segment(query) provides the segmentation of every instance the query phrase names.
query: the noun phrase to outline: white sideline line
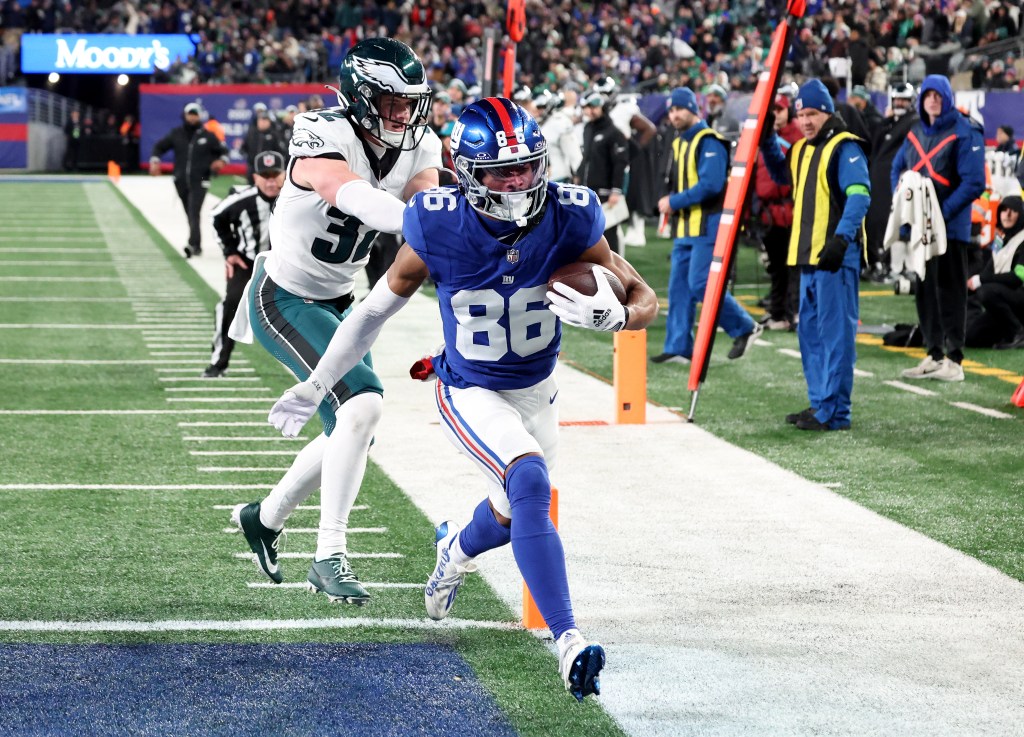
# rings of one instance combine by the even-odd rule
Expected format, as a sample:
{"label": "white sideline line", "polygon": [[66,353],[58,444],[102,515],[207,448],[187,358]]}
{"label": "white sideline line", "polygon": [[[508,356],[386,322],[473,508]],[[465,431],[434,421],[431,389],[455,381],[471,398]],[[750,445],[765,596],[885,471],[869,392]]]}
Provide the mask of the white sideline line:
{"label": "white sideline line", "polygon": [[975,412],[983,415],[999,419],[1013,419],[1013,415],[1005,413],[992,409],[983,407],[967,402],[949,402],[953,406],[962,409]]}
{"label": "white sideline line", "polygon": [[[380,628],[402,630],[461,630],[484,629],[511,631],[519,631],[523,629],[519,623],[477,620],[465,620],[449,617],[441,621],[435,621],[425,618],[420,619],[352,617],[318,619],[198,620],[132,621],[89,621],[85,622],[63,621],[0,621],[0,631],[13,632],[136,632],[140,633],[202,631],[268,631],[279,630]],[[267,584],[271,586],[283,586],[287,584]],[[422,588],[422,583],[415,586]]]}
{"label": "white sideline line", "polygon": [[[179,373],[192,370],[183,366],[178,368],[159,368],[155,369],[156,372],[165,373]],[[232,360],[232,366],[230,369],[231,373],[254,373],[256,369],[249,367],[236,368],[234,365],[236,361]],[[246,359],[237,359],[237,363],[246,363]],[[217,380],[224,380],[224,377],[221,377]],[[161,363],[173,363],[171,362],[158,362]],[[202,377],[196,376],[195,378],[204,378]]]}
{"label": "white sideline line", "polygon": [[203,360],[209,358],[209,350],[205,351],[150,351],[149,355],[154,358],[174,358],[196,360],[196,359]]}
{"label": "white sideline line", "polygon": [[[304,440],[304,438],[288,438],[278,434],[271,436],[183,436],[182,440],[188,442],[218,442],[225,441],[248,442],[262,442],[293,441]],[[263,424],[269,428],[269,425]]]}
{"label": "white sideline line", "polygon": [[[388,528],[384,527],[375,527],[373,528],[347,528],[347,534],[382,534],[387,532]],[[286,528],[285,531],[289,534],[319,534],[318,528]],[[236,527],[232,527],[223,529],[224,534],[236,534],[240,532],[240,529]]]}
{"label": "white sideline line", "polygon": [[892,380],[890,381],[883,381],[884,384],[898,389],[922,396],[937,396],[936,392],[917,386],[898,381]]}
{"label": "white sideline line", "polygon": [[[297,510],[314,511],[319,511],[322,507],[319,505],[300,505],[294,508]],[[212,505],[213,509],[222,511],[233,510],[236,505]],[[353,504],[352,511],[364,511],[369,509],[368,505],[362,504],[354,505]]]}
{"label": "white sideline line", "polygon": [[187,381],[210,382],[217,382],[215,383],[228,382],[236,383],[243,382],[258,382],[260,378],[254,377],[219,377],[213,378],[200,376],[174,377],[159,377],[158,381],[165,382],[182,382]]}
{"label": "white sideline line", "polygon": [[22,303],[28,301],[35,303],[98,303],[129,302],[134,298],[128,297],[112,297],[108,298],[98,297],[20,297],[0,296],[0,302],[17,302]]}
{"label": "white sideline line", "polygon": [[256,402],[267,404],[269,400],[265,397],[236,398],[226,397],[174,397],[176,398],[166,397],[165,402],[202,402],[233,403]]}
{"label": "white sideline line", "polygon": [[777,352],[784,355],[800,359],[802,357],[800,352],[793,349],[784,348],[782,349],[778,349]]}
{"label": "white sideline line", "polygon": [[874,373],[866,371],[860,369],[854,368],[853,372],[855,376],[865,378],[869,378],[874,377]]}
{"label": "white sideline line", "polygon": [[237,473],[278,472],[283,473],[288,471],[289,467],[222,467],[211,466],[207,467],[198,467],[197,471],[201,473]]}
{"label": "white sideline line", "polygon": [[[375,553],[360,553],[348,552],[347,557],[351,559],[401,559],[405,557],[404,554],[391,552]],[[313,560],[315,553],[290,552],[292,553],[278,553],[277,557],[280,559],[290,559]],[[235,553],[233,557],[239,559],[250,561],[254,558],[254,553]]]}
{"label": "white sideline line", "polygon": [[[422,583],[404,583],[370,582],[360,581],[362,586],[369,589],[423,589],[425,585]],[[278,584],[270,582],[251,582],[246,584],[248,588],[277,590],[307,588],[307,583],[301,582],[290,582]]]}
{"label": "white sideline line", "polygon": [[295,457],[299,450],[268,450],[262,451],[242,450],[236,451],[188,451],[191,456],[290,456]]}
{"label": "white sideline line", "polygon": [[240,392],[269,392],[272,390],[267,387],[229,387],[207,386],[190,386],[188,387],[165,387],[164,392],[227,392],[231,393]]}
{"label": "white sideline line", "polygon": [[121,283],[122,281],[121,277],[82,277],[26,276],[0,276],[0,281],[7,282],[38,282],[53,283],[57,282],[64,283],[93,283],[97,282],[110,283],[114,282]]}
{"label": "white sideline line", "polygon": [[266,427],[268,423],[264,422],[213,422],[197,421],[195,422],[178,422],[177,426],[182,428],[187,427]]}
{"label": "white sideline line", "polygon": [[154,410],[0,410],[0,415],[25,416],[80,416],[103,415],[172,415],[195,414],[212,414],[216,415],[231,414],[247,414],[266,415],[266,409],[217,409],[184,408],[180,409]]}
{"label": "white sideline line", "polygon": [[150,350],[171,349],[184,348],[197,349],[206,347],[207,343],[195,342],[182,342],[160,343],[153,343],[145,340],[145,347]]}
{"label": "white sideline line", "polygon": [[0,260],[0,267],[13,266],[23,267],[40,266],[57,266],[66,267],[99,266],[112,268],[116,265],[111,261],[90,260],[80,261],[37,260],[39,261],[25,260],[26,261],[13,260]]}
{"label": "white sideline line", "polygon": [[[110,252],[105,248],[61,248],[15,247],[13,248],[0,248],[0,252],[5,253],[17,254],[42,253],[76,254],[83,253],[102,253],[107,254]],[[35,265],[42,262],[30,262]]]}
{"label": "white sideline line", "polygon": [[[178,359],[152,359],[130,360],[90,359],[8,359],[0,358],[0,364],[33,365],[115,365],[122,366],[151,365],[166,366],[170,364],[192,364],[192,360]],[[178,368],[157,368],[156,371],[173,371],[177,372],[199,370],[183,366]],[[239,372],[253,370],[254,369],[232,369]]]}
{"label": "white sideline line", "polygon": [[200,491],[211,490],[270,490],[274,486],[265,484],[196,484],[160,485],[104,484],[0,484],[0,490],[23,491],[60,491],[64,490],[79,491],[161,491],[194,490]]}

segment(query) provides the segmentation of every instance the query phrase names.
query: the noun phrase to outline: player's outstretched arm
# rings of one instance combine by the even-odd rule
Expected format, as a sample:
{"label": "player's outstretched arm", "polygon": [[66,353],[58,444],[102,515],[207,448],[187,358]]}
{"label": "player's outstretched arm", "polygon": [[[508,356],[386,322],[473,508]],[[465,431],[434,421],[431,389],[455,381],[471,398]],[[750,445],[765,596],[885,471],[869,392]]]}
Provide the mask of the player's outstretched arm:
{"label": "player's outstretched arm", "polygon": [[379,280],[373,290],[339,326],[323,356],[309,378],[286,391],[271,409],[268,421],[287,437],[295,437],[316,411],[327,392],[369,351],[387,320],[402,308],[428,275],[427,267],[420,257],[406,243],[400,250],[385,279]]}
{"label": "player's outstretched arm", "polygon": [[314,189],[320,197],[343,212],[357,218],[374,230],[400,235],[405,205],[403,201],[383,190],[377,189],[369,182],[353,172],[344,160],[320,157],[298,159],[293,166],[291,175],[296,184]]}
{"label": "player's outstretched arm", "polygon": [[582,253],[579,260],[595,263],[609,269],[620,279],[626,292],[627,298],[625,304],[629,316],[623,330],[639,330],[647,327],[658,315],[658,303],[656,294],[646,283],[638,272],[628,261],[611,250],[606,239],[602,236],[598,242]]}

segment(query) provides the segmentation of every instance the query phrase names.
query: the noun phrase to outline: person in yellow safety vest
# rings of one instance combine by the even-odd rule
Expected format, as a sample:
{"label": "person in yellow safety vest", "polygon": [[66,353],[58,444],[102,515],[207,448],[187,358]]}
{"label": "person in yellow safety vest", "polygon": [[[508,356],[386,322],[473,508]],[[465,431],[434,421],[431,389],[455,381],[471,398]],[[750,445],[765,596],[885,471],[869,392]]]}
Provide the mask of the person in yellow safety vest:
{"label": "person in yellow safety vest", "polygon": [[798,336],[810,407],[785,418],[801,430],[819,431],[848,430],[851,425],[851,400],[856,356],[855,341],[859,312],[858,293],[864,219],[870,204],[870,178],[861,139],[849,132],[835,112],[834,103],[825,85],[813,78],[801,87],[795,102],[798,124],[804,136],[784,154],[776,135],[770,134],[760,142],[764,161],[774,181],[793,184],[794,211],[788,263],[801,268]]}
{"label": "person in yellow safety vest", "polygon": [[[673,90],[668,101],[669,119],[677,135],[672,145],[673,159],[668,182],[669,193],[659,199],[658,208],[662,215],[676,215],[675,237],[671,258],[668,295],[669,304],[663,353],[651,358],[654,363],[689,363],[694,348],[693,327],[697,302],[703,298],[711,266],[728,177],[729,144],[700,117],[695,94],[688,88],[680,87]],[[729,293],[725,293],[721,309],[721,326],[733,340],[728,359],[740,359],[763,330]]]}

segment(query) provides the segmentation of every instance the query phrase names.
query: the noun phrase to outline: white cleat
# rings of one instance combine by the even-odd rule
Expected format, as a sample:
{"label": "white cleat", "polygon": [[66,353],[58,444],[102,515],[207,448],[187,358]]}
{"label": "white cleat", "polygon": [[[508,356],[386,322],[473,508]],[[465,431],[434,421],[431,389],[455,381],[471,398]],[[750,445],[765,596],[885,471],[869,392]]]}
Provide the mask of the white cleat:
{"label": "white cleat", "polygon": [[605,664],[605,652],[600,644],[587,642],[576,628],[563,633],[556,643],[559,654],[559,670],[567,690],[581,703],[588,694],[600,695],[600,682],[599,675]]}
{"label": "white cleat", "polygon": [[424,592],[425,607],[428,616],[434,620],[442,620],[447,616],[453,605],[458,589],[463,582],[465,574],[475,572],[478,566],[471,562],[460,565],[452,563],[450,557],[450,547],[454,542],[461,528],[458,524],[452,521],[445,521],[435,529],[436,566],[427,583]]}

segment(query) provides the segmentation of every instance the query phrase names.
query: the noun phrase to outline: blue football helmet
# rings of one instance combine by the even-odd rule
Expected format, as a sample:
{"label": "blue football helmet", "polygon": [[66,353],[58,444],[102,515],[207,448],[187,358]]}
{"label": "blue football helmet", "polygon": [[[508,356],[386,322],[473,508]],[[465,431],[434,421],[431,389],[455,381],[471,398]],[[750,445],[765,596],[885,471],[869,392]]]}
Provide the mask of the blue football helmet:
{"label": "blue football helmet", "polygon": [[451,137],[451,153],[460,188],[473,208],[483,214],[496,219],[524,224],[543,210],[545,202],[548,164],[547,144],[535,119],[519,105],[506,98],[490,97],[466,106],[455,125]]}

